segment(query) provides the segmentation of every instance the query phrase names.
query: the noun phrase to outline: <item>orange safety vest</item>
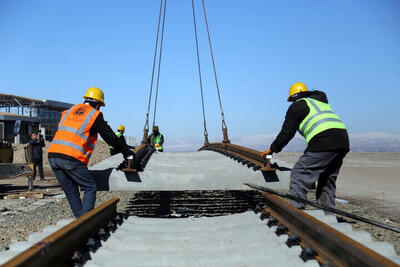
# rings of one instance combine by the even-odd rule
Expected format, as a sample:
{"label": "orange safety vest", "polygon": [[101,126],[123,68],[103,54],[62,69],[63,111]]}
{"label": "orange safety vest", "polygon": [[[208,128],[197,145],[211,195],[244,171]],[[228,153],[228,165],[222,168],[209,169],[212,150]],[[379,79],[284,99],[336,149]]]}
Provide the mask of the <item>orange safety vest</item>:
{"label": "orange safety vest", "polygon": [[78,104],[63,112],[62,111],[62,116],[58,126],[58,130],[55,135],[50,145],[48,152],[51,153],[57,153],[67,155],[77,159],[87,165],[89,161],[89,159],[97,141],[97,133],[92,138],[89,134],[90,129],[98,116],[101,112],[86,104]]}

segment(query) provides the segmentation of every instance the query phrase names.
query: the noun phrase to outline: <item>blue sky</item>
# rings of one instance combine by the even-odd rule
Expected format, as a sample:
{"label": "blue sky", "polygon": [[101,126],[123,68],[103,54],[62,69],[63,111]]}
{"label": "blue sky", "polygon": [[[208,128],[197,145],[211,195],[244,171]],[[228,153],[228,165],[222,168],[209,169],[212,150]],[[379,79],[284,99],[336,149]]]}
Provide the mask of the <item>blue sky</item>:
{"label": "blue sky", "polygon": [[[400,1],[395,0],[277,1],[221,1],[206,1],[206,5],[223,103],[230,135],[240,137],[278,133],[289,105],[286,101],[289,85],[301,80],[311,88],[325,91],[334,109],[341,117],[351,133],[383,132],[400,135],[400,102],[399,97],[400,83]],[[97,86],[105,90],[106,106],[102,111],[113,128],[122,122],[127,128],[127,134],[141,139],[149,91],[159,1],[98,1],[0,0],[0,92],[73,103],[80,103],[87,88]],[[174,140],[188,137],[201,138],[203,133],[201,107],[190,0],[168,0],[157,122],[165,136]],[[200,50],[204,83],[207,121],[210,138],[221,138],[219,109],[206,36],[199,0],[196,0]]]}

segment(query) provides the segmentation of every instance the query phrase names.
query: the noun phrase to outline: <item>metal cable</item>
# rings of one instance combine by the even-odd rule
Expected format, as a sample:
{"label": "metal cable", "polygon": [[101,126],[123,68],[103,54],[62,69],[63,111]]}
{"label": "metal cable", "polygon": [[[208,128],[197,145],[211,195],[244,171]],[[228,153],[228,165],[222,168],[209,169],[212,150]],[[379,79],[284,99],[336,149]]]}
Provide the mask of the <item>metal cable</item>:
{"label": "metal cable", "polygon": [[154,105],[153,123],[152,126],[154,129],[156,115],[158,98],[159,85],[160,73],[161,63],[163,47],[164,29],[165,22],[166,8],[166,4],[167,4],[166,0],[164,0],[164,4],[163,17],[161,34],[160,49],[159,53],[158,66],[157,76],[156,93]]}
{"label": "metal cable", "polygon": [[212,46],[208,22],[205,6],[204,0],[202,0],[202,5],[204,16],[207,32],[211,58],[212,59],[212,63],[217,92],[218,94],[219,103],[220,107],[222,122],[222,128],[227,128],[226,126],[222,104],[219,87],[218,81],[215,64]]}
{"label": "metal cable", "polygon": [[146,114],[146,120],[145,124],[144,129],[148,129],[149,123],[148,124],[151,104],[152,93],[154,76],[155,67],[157,55],[158,48],[158,44],[160,27],[161,16],[162,12],[163,4],[163,0],[160,0],[160,8],[159,12],[158,25],[157,30],[155,47],[154,52],[153,63],[151,80],[149,97],[148,102],[148,106]]}
{"label": "metal cable", "polygon": [[198,44],[197,29],[196,22],[195,9],[194,4],[194,0],[192,0],[192,9],[193,15],[194,29],[196,45],[198,72],[199,76],[200,88],[201,93],[202,109],[203,115],[204,131],[204,135],[207,136],[208,136],[208,134],[206,124],[205,110],[204,103],[203,89],[202,80],[201,70],[200,63],[200,58]]}

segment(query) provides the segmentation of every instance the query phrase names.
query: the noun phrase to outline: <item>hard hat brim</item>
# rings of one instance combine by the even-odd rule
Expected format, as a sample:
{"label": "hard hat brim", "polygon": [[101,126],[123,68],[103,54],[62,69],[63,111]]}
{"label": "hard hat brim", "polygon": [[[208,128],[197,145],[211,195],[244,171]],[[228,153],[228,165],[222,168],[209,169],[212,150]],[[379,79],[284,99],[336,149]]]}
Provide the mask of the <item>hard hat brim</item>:
{"label": "hard hat brim", "polygon": [[96,99],[90,98],[92,97],[83,96],[84,99],[86,99],[94,101],[100,103],[100,106],[105,106],[105,103],[102,101]]}

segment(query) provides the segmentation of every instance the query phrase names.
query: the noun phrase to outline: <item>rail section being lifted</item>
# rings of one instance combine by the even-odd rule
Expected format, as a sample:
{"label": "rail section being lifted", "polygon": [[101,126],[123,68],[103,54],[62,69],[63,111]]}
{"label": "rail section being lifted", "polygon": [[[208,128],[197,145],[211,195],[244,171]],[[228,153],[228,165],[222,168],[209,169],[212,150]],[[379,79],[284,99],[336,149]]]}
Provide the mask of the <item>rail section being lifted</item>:
{"label": "rail section being lifted", "polygon": [[198,150],[199,151],[205,150],[209,150],[217,152],[227,156],[257,171],[257,170],[271,172],[276,171],[278,167],[277,165],[271,165],[270,159],[265,159],[260,156],[261,152],[256,150],[229,143],[211,143],[205,145]]}

